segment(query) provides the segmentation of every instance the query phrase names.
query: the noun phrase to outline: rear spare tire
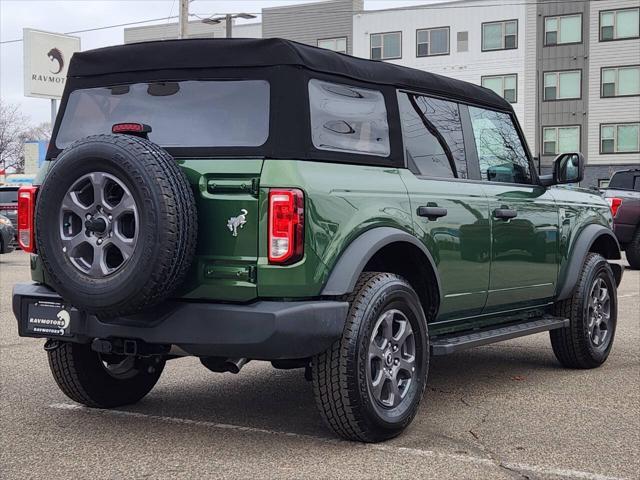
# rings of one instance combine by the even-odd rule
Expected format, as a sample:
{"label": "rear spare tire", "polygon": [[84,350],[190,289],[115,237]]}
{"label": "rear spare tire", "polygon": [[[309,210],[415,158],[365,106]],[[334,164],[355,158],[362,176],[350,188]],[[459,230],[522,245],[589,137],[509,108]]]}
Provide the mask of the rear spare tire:
{"label": "rear spare tire", "polygon": [[193,193],[184,174],[175,161],[165,150],[147,140],[129,135],[95,135],[79,140],[67,148],[54,162],[38,194],[35,216],[37,250],[45,270],[48,283],[69,303],[83,310],[108,317],[130,314],[158,303],[171,295],[182,282],[194,256],[197,233],[197,217]]}

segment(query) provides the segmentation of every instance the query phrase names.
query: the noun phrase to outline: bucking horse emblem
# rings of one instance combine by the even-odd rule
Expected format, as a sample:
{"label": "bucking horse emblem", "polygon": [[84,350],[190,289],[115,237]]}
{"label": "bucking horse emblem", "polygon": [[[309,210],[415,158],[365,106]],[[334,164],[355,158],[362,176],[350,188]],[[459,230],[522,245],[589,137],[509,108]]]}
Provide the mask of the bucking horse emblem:
{"label": "bucking horse emblem", "polygon": [[246,222],[246,216],[249,212],[245,209],[241,209],[241,214],[236,217],[232,217],[228,220],[227,225],[228,229],[231,231],[233,236],[237,237],[238,233],[238,229],[243,227]]}

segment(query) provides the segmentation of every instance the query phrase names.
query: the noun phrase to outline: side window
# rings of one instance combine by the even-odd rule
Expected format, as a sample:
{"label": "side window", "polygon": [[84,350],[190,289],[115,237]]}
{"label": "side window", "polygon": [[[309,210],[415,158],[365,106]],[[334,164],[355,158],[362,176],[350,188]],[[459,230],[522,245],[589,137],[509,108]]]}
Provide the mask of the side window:
{"label": "side window", "polygon": [[456,178],[467,178],[467,168],[462,128],[458,104],[456,103],[428,97],[400,92],[398,98],[406,155],[409,163],[415,166],[421,175],[433,177]]}
{"label": "side window", "polygon": [[483,180],[508,183],[530,184],[532,180],[530,165],[521,140],[515,127],[511,116],[505,113],[473,107],[469,107],[472,125],[479,161],[480,170]]}
{"label": "side window", "polygon": [[389,126],[387,120],[387,113],[384,98],[381,92],[342,84],[331,83],[311,78],[308,85],[309,91],[311,130],[313,144],[317,149],[344,152],[382,156],[390,156]]}

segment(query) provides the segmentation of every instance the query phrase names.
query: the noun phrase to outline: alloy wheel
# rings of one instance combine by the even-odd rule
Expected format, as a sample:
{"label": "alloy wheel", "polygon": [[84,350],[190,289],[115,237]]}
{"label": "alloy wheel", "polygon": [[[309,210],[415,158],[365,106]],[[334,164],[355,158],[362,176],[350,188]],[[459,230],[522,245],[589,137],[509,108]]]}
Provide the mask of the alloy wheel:
{"label": "alloy wheel", "polygon": [[385,312],[378,318],[371,336],[368,349],[367,374],[370,390],[376,402],[388,409],[397,407],[406,396],[416,375],[416,356],[415,337],[410,321],[402,311],[396,309],[392,309]]}
{"label": "alloy wheel", "polygon": [[591,288],[588,300],[587,311],[588,324],[587,325],[589,338],[592,344],[598,348],[606,348],[610,340],[612,328],[611,321],[611,299],[608,286],[604,279],[599,276],[594,281]]}
{"label": "alloy wheel", "polygon": [[113,175],[103,172],[93,172],[79,178],[66,192],[60,208],[60,236],[63,252],[74,267],[82,273],[93,278],[101,278],[109,276],[121,269],[133,255],[138,234],[138,208],[132,194],[123,182]]}

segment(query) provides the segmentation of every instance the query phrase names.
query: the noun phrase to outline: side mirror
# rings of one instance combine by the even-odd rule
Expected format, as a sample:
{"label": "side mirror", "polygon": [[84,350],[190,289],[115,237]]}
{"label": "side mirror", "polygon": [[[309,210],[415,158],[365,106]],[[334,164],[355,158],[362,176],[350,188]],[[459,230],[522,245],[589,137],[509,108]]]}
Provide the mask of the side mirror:
{"label": "side mirror", "polygon": [[548,186],[562,184],[578,183],[584,179],[584,158],[582,154],[578,152],[572,152],[570,153],[563,153],[557,156],[553,163],[553,175],[540,176],[540,180],[544,186]]}

